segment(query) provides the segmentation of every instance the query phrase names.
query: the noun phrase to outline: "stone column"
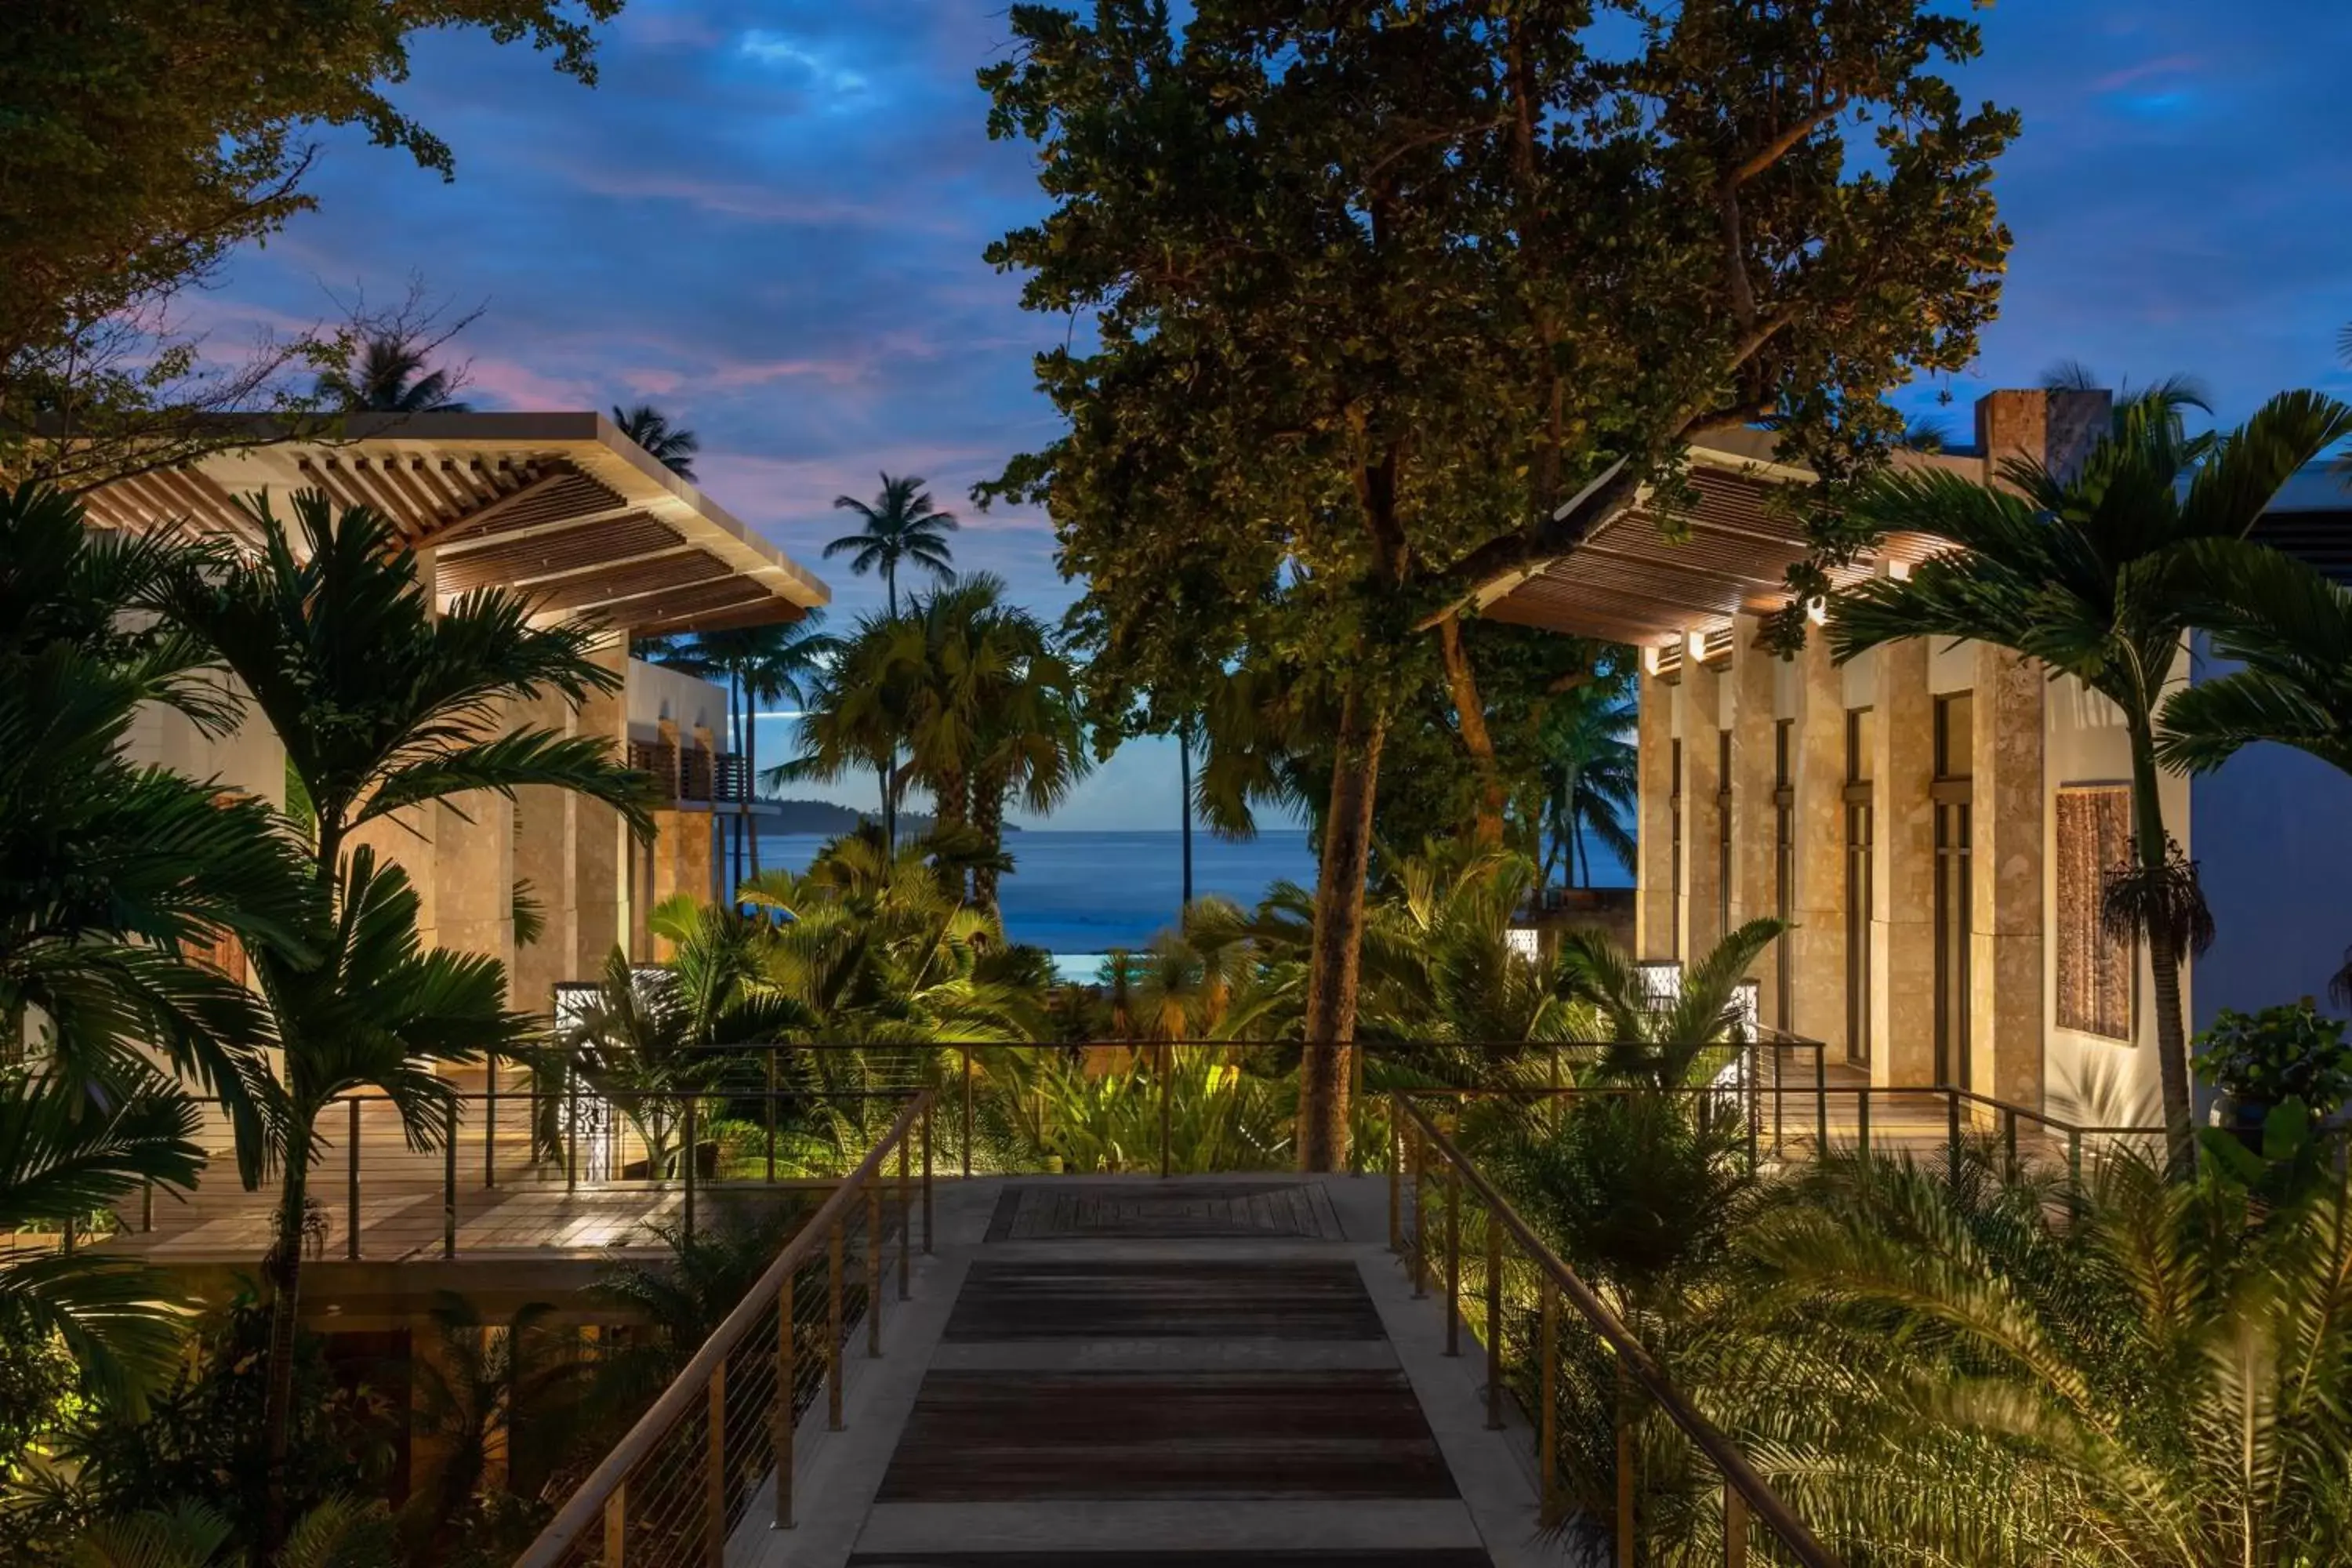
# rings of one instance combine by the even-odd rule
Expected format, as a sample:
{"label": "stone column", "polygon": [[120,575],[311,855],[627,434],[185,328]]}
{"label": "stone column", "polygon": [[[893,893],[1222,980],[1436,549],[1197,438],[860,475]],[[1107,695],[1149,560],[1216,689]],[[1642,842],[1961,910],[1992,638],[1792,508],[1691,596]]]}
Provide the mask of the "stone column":
{"label": "stone column", "polygon": [[1686,661],[1675,689],[1679,732],[1683,738],[1683,899],[1680,912],[1680,951],[1685,963],[1696,963],[1710,952],[1721,938],[1719,701],[1723,680],[1717,670],[1696,661]]}
{"label": "stone column", "polygon": [[[1758,618],[1745,615],[1735,618],[1730,667],[1723,681],[1726,712],[1731,735],[1731,805],[1733,819],[1731,917],[1737,925],[1777,913],[1775,870],[1775,679],[1779,658],[1756,644]],[[1750,973],[1759,983],[1761,1016],[1766,1023],[1786,1028],[1786,1021],[1777,1018],[1776,952],[1769,948]]]}
{"label": "stone column", "polygon": [[1871,1001],[1874,1082],[1909,1086],[1935,1082],[1935,934],[1934,707],[1928,682],[1929,642],[1913,637],[1875,649],[1874,754],[1872,760],[1874,832]]}
{"label": "stone column", "polygon": [[1796,929],[1786,937],[1790,952],[1792,1030],[1824,1043],[1832,1060],[1843,1057],[1847,1047],[1844,830],[1843,791],[1846,776],[1843,681],[1820,628],[1813,628],[1799,658],[1799,693],[1793,733],[1794,858],[1791,913]]}
{"label": "stone column", "polygon": [[496,958],[510,967],[514,955],[512,908],[516,860],[512,806],[505,797],[491,791],[477,791],[436,805],[437,822],[432,851],[436,861],[437,941],[442,946]]}
{"label": "stone column", "polygon": [[[627,881],[628,831],[615,809],[591,799],[566,792],[562,796],[564,828],[571,844],[572,879],[564,921],[558,927],[570,945],[563,954],[568,979],[592,979],[600,974],[614,946],[626,944],[630,902]],[[573,733],[605,737],[625,752],[628,741],[625,689],[591,695],[572,719]],[[593,655],[597,662],[626,678],[626,633],[618,633]]]}
{"label": "stone column", "polygon": [[2040,666],[1990,645],[1977,645],[1973,699],[1970,1002],[1972,1089],[2036,1110],[2042,1106],[2045,1088],[2043,1017],[2044,676]]}
{"label": "stone column", "polygon": [[1672,826],[1672,689],[1668,682],[1644,668],[1638,687],[1638,800],[1635,921],[1637,959],[1669,960],[1674,954],[1676,914],[1673,907]]}
{"label": "stone column", "polygon": [[[517,942],[510,986],[511,1006],[541,1015],[550,1007],[552,987],[559,983],[593,978],[596,971],[580,969],[578,837],[568,792],[543,786],[520,790],[514,808],[514,870],[517,882],[526,882],[544,918],[544,931],[534,943]],[[519,710],[519,721],[530,727],[572,735],[579,733],[577,717],[561,696],[548,696]]]}

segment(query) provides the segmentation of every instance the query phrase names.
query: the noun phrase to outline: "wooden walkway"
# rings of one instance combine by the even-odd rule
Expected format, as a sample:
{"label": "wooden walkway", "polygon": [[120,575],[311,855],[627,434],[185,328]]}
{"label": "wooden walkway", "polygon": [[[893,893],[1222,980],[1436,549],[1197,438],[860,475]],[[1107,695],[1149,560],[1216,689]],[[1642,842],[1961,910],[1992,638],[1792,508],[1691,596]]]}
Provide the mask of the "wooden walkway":
{"label": "wooden walkway", "polygon": [[735,1568],[1513,1568],[1567,1561],[1538,1530],[1525,1434],[1486,1431],[1479,1357],[1445,1358],[1441,1306],[1417,1300],[1386,1244],[1385,1179],[1271,1177],[986,1180],[941,1188],[938,1252],[919,1274],[912,1299],[886,1316],[886,1354],[852,1363],[846,1430],[827,1434],[819,1410],[803,1422],[794,1529],[772,1529],[772,1493],[756,1498],[726,1552]]}

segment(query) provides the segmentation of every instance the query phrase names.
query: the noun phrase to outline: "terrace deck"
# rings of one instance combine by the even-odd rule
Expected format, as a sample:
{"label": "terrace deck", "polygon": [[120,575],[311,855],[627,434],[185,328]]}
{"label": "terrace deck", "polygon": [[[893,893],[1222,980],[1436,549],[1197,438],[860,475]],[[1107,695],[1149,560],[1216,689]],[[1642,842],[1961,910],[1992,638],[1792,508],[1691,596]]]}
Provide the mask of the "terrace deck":
{"label": "terrace deck", "polygon": [[940,1188],[938,1247],[905,1305],[886,1312],[886,1355],[854,1361],[845,1431],[811,1431],[795,1468],[800,1522],[772,1529],[772,1495],[763,1489],[727,1546],[726,1563],[740,1568],[1506,1568],[1568,1561],[1538,1527],[1524,1434],[1486,1430],[1480,1359],[1444,1355],[1442,1306],[1417,1300],[1387,1246],[1384,1178],[1263,1177],[982,1180]]}

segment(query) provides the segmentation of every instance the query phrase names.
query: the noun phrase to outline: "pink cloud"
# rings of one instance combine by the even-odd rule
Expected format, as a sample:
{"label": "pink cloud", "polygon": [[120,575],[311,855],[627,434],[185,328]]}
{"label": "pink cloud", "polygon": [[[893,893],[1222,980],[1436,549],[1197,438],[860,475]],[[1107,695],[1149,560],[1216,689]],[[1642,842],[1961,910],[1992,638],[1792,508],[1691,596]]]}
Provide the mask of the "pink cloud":
{"label": "pink cloud", "polygon": [[2098,92],[2112,92],[2153,77],[2192,73],[2200,69],[2204,63],[2199,57],[2186,54],[2176,54],[2148,60],[2108,74],[2091,82],[2092,89]]}
{"label": "pink cloud", "polygon": [[707,212],[761,222],[816,226],[838,226],[925,230],[940,234],[961,234],[963,226],[942,215],[925,218],[903,207],[878,204],[796,198],[762,186],[683,178],[671,174],[583,165],[553,159],[545,165],[570,179],[580,189],[615,199],[677,202]]}
{"label": "pink cloud", "polygon": [[465,363],[462,395],[467,400],[479,402],[486,396],[515,410],[540,411],[601,409],[608,400],[600,395],[596,384],[587,381],[551,376],[520,362],[498,357],[475,357]]}

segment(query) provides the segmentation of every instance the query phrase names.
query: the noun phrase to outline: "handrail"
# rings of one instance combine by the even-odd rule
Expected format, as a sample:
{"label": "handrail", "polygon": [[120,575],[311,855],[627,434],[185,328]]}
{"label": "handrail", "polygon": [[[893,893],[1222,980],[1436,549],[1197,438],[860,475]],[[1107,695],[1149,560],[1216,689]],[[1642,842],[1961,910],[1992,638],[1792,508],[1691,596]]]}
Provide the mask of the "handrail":
{"label": "handrail", "polygon": [[[1629,1329],[1586,1283],[1539,1238],[1502,1194],[1444,1132],[1401,1092],[1391,1096],[1393,1106],[1485,1203],[1492,1218],[1499,1219],[1555,1286],[1616,1352],[1623,1365],[1716,1468],[1721,1476],[1804,1568],[1842,1568],[1841,1563],[1755,1471],[1735,1444],[1685,1399]],[[1491,1337],[1500,1331],[1490,1322],[1486,1331]],[[1548,1493],[1550,1477],[1542,1483]]]}
{"label": "handrail", "polygon": [[[851,1209],[880,1173],[887,1154],[902,1147],[931,1106],[931,1091],[922,1089],[912,1096],[887,1134],[799,1230],[648,1410],[591,1473],[521,1555],[514,1568],[552,1568],[585,1529],[603,1515],[607,1502],[708,1388],[729,1357],[802,1267],[850,1215]],[[788,1386],[778,1393],[789,1406],[793,1392]]]}

